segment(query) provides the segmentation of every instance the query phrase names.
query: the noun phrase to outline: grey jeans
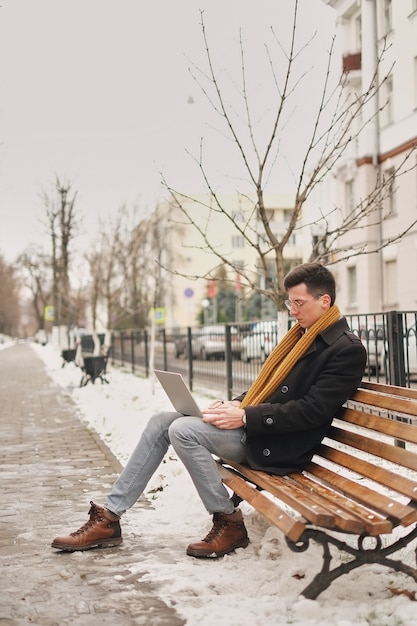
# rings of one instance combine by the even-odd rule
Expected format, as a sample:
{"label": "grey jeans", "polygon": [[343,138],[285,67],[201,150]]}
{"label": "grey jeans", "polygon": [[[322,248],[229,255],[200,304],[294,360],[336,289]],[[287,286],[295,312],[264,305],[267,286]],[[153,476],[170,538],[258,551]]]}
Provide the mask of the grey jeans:
{"label": "grey jeans", "polygon": [[141,437],[126,466],[115,483],[112,490],[105,502],[105,507],[119,516],[134,505],[143,492],[150,479],[162,461],[170,444],[190,474],[199,495],[205,507],[210,514],[217,512],[227,514],[233,512],[234,506],[229,493],[222,483],[212,454],[241,463],[246,461],[245,432],[243,428],[229,430],[221,429],[202,421],[200,417],[186,416],[176,412],[160,412],[151,417]]}

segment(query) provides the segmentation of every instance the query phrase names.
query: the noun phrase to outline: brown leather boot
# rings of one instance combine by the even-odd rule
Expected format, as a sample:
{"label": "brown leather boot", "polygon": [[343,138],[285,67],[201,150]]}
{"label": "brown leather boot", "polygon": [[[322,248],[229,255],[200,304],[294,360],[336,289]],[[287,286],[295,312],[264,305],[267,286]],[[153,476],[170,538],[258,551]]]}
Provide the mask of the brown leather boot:
{"label": "brown leather boot", "polygon": [[96,505],[91,501],[90,503],[91,507],[89,511],[90,519],[81,528],[67,536],[55,538],[51,544],[52,547],[58,549],[66,551],[81,551],[99,547],[111,547],[116,546],[122,543],[121,530],[119,520],[116,515],[105,509]]}
{"label": "brown leather boot", "polygon": [[187,554],[198,558],[219,557],[228,553],[239,547],[245,548],[249,544],[249,540],[241,511],[238,509],[231,514],[215,513],[213,516],[213,526],[209,533],[202,541],[191,544],[187,547]]}

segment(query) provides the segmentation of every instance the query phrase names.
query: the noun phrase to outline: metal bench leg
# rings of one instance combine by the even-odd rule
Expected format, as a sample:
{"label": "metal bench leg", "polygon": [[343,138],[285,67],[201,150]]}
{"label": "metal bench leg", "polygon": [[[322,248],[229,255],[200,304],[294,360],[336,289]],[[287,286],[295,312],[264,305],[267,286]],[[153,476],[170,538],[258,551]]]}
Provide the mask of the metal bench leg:
{"label": "metal bench leg", "polygon": [[[321,544],[323,548],[323,565],[321,571],[317,573],[309,585],[302,591],[302,595],[308,599],[314,600],[338,578],[363,565],[370,563],[380,564],[399,572],[403,572],[417,582],[417,570],[400,561],[388,558],[387,555],[391,554],[404,547],[417,536],[417,525],[412,531],[383,549],[380,537],[372,537],[375,542],[375,548],[365,549],[363,545],[366,535],[358,537],[358,547],[351,546],[345,542],[316,529],[306,529],[299,542],[293,542],[286,538],[287,544],[293,552],[302,552],[307,550],[311,539]],[[331,570],[330,565],[332,558],[329,545],[334,545],[338,550],[350,554],[353,558],[349,561],[343,563]]]}
{"label": "metal bench leg", "polygon": [[84,374],[81,379],[80,383],[80,387],[83,387],[87,385],[90,379],[90,376],[86,374]]}

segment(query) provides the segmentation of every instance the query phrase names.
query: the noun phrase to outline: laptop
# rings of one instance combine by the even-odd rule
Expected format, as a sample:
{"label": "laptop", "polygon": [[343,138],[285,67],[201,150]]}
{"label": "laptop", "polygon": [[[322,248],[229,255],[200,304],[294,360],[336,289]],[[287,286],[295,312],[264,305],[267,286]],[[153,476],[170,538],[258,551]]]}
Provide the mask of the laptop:
{"label": "laptop", "polygon": [[154,371],[163,388],[164,389],[176,411],[185,415],[189,415],[203,417],[201,411],[183,379],[182,375],[178,373],[164,371],[155,369]]}

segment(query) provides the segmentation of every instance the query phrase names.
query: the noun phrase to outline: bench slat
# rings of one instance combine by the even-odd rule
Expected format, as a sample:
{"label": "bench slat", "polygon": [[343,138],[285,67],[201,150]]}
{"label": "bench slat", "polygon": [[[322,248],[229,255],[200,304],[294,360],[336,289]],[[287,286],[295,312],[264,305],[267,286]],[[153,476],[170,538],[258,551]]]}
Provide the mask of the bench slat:
{"label": "bench slat", "polygon": [[296,519],[287,513],[263,494],[250,485],[243,479],[224,467],[218,461],[218,466],[221,477],[224,483],[236,493],[252,505],[255,509],[261,513],[272,523],[276,526],[290,539],[295,542],[299,540],[305,529],[305,524],[301,521]]}
{"label": "bench slat", "polygon": [[[366,531],[371,535],[377,535],[391,532],[393,528],[392,521],[385,516],[374,510],[370,510],[369,505],[348,499],[343,495],[319,483],[311,477],[305,474],[297,473],[291,475],[292,479],[302,485],[308,490],[312,490],[321,497],[325,498],[329,506],[334,510],[337,522],[338,529],[351,533],[360,534]],[[349,524],[345,525],[343,515],[349,516]],[[358,521],[357,526],[362,530],[356,530],[353,521],[356,517]],[[316,474],[313,475],[317,478]]]}
{"label": "bench slat", "polygon": [[417,471],[417,454],[394,445],[385,443],[383,441],[372,439],[361,434],[350,431],[333,425],[329,430],[328,437],[342,443],[374,455],[378,457],[392,462],[404,467]]}
{"label": "bench slat", "polygon": [[369,406],[376,407],[397,413],[403,413],[415,417],[417,414],[417,400],[385,394],[378,392],[370,391],[359,388],[351,399]]}
{"label": "bench slat", "polygon": [[[320,526],[344,531],[350,533],[360,534],[366,531],[374,535],[392,531],[392,523],[358,503],[348,501],[341,495],[329,490],[323,485],[311,482],[307,489],[303,483],[301,474],[300,484],[297,483],[298,474],[292,474],[288,476],[282,476],[272,475],[259,470],[253,470],[247,466],[228,461],[226,462],[253,483],[264,489],[302,514],[311,522],[317,525],[320,514],[322,518]],[[323,516],[323,512],[326,512],[327,520]],[[311,511],[312,503],[316,510]]]}
{"label": "bench slat", "polygon": [[280,477],[272,475],[262,471],[256,471],[247,466],[245,466],[229,461],[223,461],[232,467],[254,484],[268,491],[273,495],[278,498],[297,511],[309,521],[317,525],[333,528],[335,525],[335,518],[332,512],[315,498],[314,495],[307,494],[301,489],[295,485],[286,477]]}
{"label": "bench slat", "polygon": [[367,390],[371,390],[380,393],[393,396],[406,397],[412,399],[417,400],[417,390],[411,388],[385,384],[383,383],[376,383],[369,381],[362,380],[360,384],[360,388]]}
{"label": "bench slat", "polygon": [[331,447],[322,443],[316,454],[329,460],[374,481],[407,497],[417,502],[417,482],[413,481],[390,470],[375,465],[369,462],[337,449]]}
{"label": "bench slat", "polygon": [[345,408],[336,416],[340,420],[382,433],[407,442],[417,444],[417,426],[388,418],[349,408]]}
{"label": "bench slat", "polygon": [[[334,503],[319,497],[318,492],[310,492],[309,495],[315,504],[315,506],[327,511],[332,516],[325,525],[325,523],[318,524],[312,516],[308,517],[309,521],[317,525],[334,529],[338,527],[346,532],[359,534],[365,531],[365,527],[364,520],[352,512]],[[290,504],[287,497],[289,488],[289,492],[292,496],[291,501],[295,509],[299,510],[299,503],[305,499],[305,494],[300,493],[301,484],[297,490],[297,485],[292,482],[293,475],[290,475],[291,483],[289,486],[289,478],[271,475],[258,471],[254,475],[252,470],[242,467],[242,471],[247,475],[249,479],[254,479],[260,487],[267,490],[274,495]],[[283,485],[285,480],[286,484],[284,489]]]}
{"label": "bench slat", "polygon": [[385,516],[396,526],[399,524],[407,526],[417,521],[417,510],[413,507],[402,503],[372,489],[317,463],[313,460],[308,467],[306,471],[321,481],[345,495],[362,503],[378,513]]}

